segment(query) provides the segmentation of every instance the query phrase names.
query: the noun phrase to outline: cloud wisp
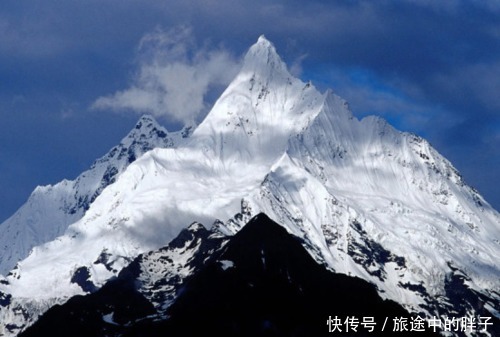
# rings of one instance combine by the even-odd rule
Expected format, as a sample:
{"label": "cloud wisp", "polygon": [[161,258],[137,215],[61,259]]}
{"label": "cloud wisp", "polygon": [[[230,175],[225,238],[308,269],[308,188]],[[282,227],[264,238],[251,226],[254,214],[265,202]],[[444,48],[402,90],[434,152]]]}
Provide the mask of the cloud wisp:
{"label": "cloud wisp", "polygon": [[168,31],[158,28],[153,32],[147,34],[141,39],[138,49],[138,69],[129,88],[107,96],[100,97],[93,103],[92,108],[101,110],[126,111],[139,114],[148,113],[158,117],[165,117],[173,121],[187,123],[194,123],[201,114],[206,111],[208,103],[206,99],[210,89],[227,85],[233,78],[240,67],[239,60],[226,50],[220,47],[216,48],[211,47],[206,43],[203,47],[198,46],[189,27],[177,27]]}

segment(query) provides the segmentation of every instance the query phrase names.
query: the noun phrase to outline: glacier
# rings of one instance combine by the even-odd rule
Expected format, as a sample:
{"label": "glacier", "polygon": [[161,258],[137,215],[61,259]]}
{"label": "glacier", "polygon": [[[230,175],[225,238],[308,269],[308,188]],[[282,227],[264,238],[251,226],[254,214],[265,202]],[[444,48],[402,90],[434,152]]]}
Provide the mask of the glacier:
{"label": "glacier", "polygon": [[[475,189],[467,185],[457,170],[424,139],[413,134],[398,131],[381,118],[372,116],[360,120],[352,114],[346,101],[329,90],[321,94],[312,83],[305,83],[290,74],[271,43],[262,35],[246,54],[241,71],[216,102],[206,117],[187,138],[175,142],[171,139],[147,148],[118,169],[113,183],[102,185],[104,163],[90,183],[65,182],[50,188],[38,188],[24,207],[9,220],[9,228],[37,227],[27,220],[35,214],[46,214],[49,225],[33,233],[28,245],[2,243],[2,256],[11,256],[6,263],[2,258],[2,272],[11,271],[0,279],[0,295],[10,299],[0,309],[0,333],[9,322],[21,329],[54,304],[86,291],[71,280],[78,268],[87,267],[90,281],[99,288],[140,254],[165,246],[192,222],[211,224],[226,235],[236,234],[253,215],[263,212],[296,236],[303,238],[305,247],[317,262],[334,271],[363,278],[376,286],[381,296],[399,303],[411,312],[440,316],[452,312],[471,315],[478,314],[477,302],[490,315],[500,317],[500,216]],[[49,194],[54,189],[51,199],[70,206],[77,195],[94,196],[73,214],[61,210],[59,202],[48,205],[35,201],[39,193]],[[456,280],[475,300],[455,296],[449,285]],[[107,263],[96,263],[105,255]],[[25,236],[18,234],[19,240],[25,240]]]}

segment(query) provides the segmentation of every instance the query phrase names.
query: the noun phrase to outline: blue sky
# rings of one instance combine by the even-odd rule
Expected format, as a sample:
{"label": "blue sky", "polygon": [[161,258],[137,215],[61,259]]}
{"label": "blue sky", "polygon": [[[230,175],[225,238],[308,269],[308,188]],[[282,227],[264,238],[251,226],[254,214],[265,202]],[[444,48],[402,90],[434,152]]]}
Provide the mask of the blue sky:
{"label": "blue sky", "polygon": [[[4,220],[23,204],[37,185],[53,184],[63,179],[73,179],[117,143],[133,126],[142,113],[152,113],[170,130],[176,130],[184,123],[202,118],[216,97],[234,74],[245,51],[262,34],[272,41],[294,74],[305,80],[310,80],[321,90],[332,89],[347,100],[356,116],[379,114],[401,130],[414,132],[428,139],[496,209],[500,209],[500,14],[500,1],[431,0],[367,1],[244,1],[240,0],[170,1],[95,0],[83,1],[19,1],[5,0],[0,12],[0,221]],[[186,91],[192,94],[186,101]]]}

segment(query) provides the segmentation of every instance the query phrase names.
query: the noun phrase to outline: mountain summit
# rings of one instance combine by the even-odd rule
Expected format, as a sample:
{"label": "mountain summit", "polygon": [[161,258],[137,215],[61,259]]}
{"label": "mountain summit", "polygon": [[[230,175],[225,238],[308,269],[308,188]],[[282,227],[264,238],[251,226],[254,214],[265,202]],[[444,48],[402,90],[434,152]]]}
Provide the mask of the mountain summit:
{"label": "mountain summit", "polygon": [[261,35],[256,43],[252,46],[247,53],[244,59],[244,64],[240,73],[247,73],[259,76],[271,80],[275,78],[285,78],[290,77],[286,64],[281,59],[272,43],[266,39],[264,35]]}
{"label": "mountain summit", "polygon": [[234,235],[253,215],[263,212],[299,239],[311,256],[327,269],[364,279],[374,285],[382,297],[397,302],[410,312],[428,316],[497,316],[500,311],[500,268],[498,264],[500,216],[476,191],[465,183],[457,170],[426,141],[416,135],[400,132],[378,117],[354,118],[344,100],[331,92],[321,93],[311,85],[291,76],[270,42],[262,36],[247,52],[242,69],[189,138],[174,147],[158,147],[139,156],[123,170],[114,183],[105,186],[80,219],[69,225],[60,236],[34,248],[0,284],[0,326],[14,334],[54,304],[64,302],[70,297],[98,289],[115,276],[138,255],[164,246],[194,221],[211,225],[211,229],[223,235]]}
{"label": "mountain summit", "polygon": [[241,71],[223,93],[205,119],[194,132],[191,142],[195,144],[202,144],[204,150],[211,153],[228,168],[233,164],[237,166],[251,162],[254,166],[258,160],[268,168],[270,163],[284,152],[290,135],[299,133],[321,109],[324,97],[309,84],[304,83],[290,74],[271,43],[261,36],[256,44],[251,47],[245,57]]}

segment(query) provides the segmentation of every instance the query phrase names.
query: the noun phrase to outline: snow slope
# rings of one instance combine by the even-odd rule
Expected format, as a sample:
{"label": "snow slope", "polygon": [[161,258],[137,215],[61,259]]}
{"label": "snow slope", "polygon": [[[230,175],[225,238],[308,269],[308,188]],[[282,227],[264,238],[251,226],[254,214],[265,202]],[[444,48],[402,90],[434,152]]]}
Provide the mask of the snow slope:
{"label": "snow slope", "polygon": [[[414,135],[397,131],[377,116],[359,120],[352,116],[345,101],[329,91],[321,95],[312,85],[291,76],[270,42],[261,36],[247,53],[242,70],[221,96],[205,119],[187,140],[174,148],[157,148],[146,153],[127,167],[114,183],[103,189],[82,218],[69,226],[63,235],[34,249],[0,285],[0,292],[13,298],[10,304],[1,308],[0,316],[13,315],[14,305],[21,305],[31,318],[43,311],[26,309],[29,305],[60,302],[85,290],[70,281],[80,267],[88,267],[90,281],[99,288],[138,254],[164,246],[194,220],[206,224],[215,223],[219,230],[227,234],[236,233],[251,216],[263,211],[290,232],[304,239],[304,244],[316,260],[333,270],[366,279],[377,286],[382,296],[395,300],[411,311],[432,315],[453,313],[498,315],[500,287],[500,221],[499,214],[473,189],[466,184],[452,165],[424,140]],[[471,296],[459,296],[449,284],[459,284],[462,292]],[[104,256],[107,263],[97,263]]]}

